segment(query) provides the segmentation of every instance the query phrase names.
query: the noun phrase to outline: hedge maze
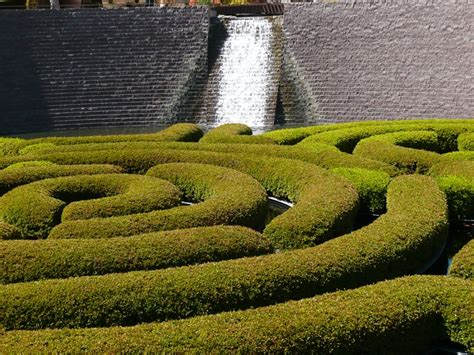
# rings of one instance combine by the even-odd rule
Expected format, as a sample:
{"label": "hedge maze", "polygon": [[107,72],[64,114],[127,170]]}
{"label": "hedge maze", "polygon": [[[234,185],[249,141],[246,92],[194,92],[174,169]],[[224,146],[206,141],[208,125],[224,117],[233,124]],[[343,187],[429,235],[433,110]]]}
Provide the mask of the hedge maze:
{"label": "hedge maze", "polygon": [[[35,139],[0,138],[0,352],[194,352],[389,353],[420,353],[450,342],[474,351],[474,245],[471,239],[474,216],[474,120],[415,120],[411,121],[365,122],[275,130],[255,137],[247,126],[237,124],[225,125],[205,133],[194,124],[178,124],[154,134]],[[468,235],[453,258],[446,276],[425,274],[448,246],[457,241],[450,227],[464,225]],[[292,206],[275,216],[268,197],[290,201]]]}

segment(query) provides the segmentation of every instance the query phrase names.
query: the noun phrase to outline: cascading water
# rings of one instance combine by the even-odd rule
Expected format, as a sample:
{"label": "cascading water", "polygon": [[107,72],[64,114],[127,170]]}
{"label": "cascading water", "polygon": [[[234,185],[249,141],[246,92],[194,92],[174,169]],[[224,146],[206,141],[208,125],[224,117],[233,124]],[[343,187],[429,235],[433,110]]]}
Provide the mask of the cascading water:
{"label": "cascading water", "polygon": [[226,35],[217,53],[214,64],[210,70],[208,86],[208,95],[211,96],[208,111],[211,120],[210,125],[220,125],[226,123],[243,123],[255,128],[267,126],[274,123],[281,59],[281,47],[278,24],[274,17],[248,17],[246,18],[227,18],[222,20],[225,28]]}

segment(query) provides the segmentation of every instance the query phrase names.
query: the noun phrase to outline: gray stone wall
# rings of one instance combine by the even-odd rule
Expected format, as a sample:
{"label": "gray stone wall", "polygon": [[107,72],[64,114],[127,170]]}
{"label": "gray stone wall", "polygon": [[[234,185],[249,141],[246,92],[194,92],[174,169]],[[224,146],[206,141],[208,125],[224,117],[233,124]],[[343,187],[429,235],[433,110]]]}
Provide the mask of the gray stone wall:
{"label": "gray stone wall", "polygon": [[110,126],[121,126],[148,125],[195,120],[207,76],[207,46],[209,22],[208,8],[194,7],[185,9],[165,8],[126,8],[113,10],[91,9],[48,11],[1,10],[0,16],[0,134],[17,133],[24,131]]}
{"label": "gray stone wall", "polygon": [[308,123],[351,120],[444,117],[474,118],[474,30],[474,5],[472,1],[436,1],[428,0],[396,1],[384,0],[380,1],[343,1],[335,3],[324,3],[286,4],[284,18],[285,49],[280,93],[282,102],[284,120],[289,123]]}

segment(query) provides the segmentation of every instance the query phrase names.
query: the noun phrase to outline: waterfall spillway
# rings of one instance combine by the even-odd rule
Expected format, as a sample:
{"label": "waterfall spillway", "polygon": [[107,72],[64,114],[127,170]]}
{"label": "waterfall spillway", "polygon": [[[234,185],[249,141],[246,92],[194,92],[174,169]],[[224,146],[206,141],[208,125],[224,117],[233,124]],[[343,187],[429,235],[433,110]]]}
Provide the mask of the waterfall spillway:
{"label": "waterfall spillway", "polygon": [[243,123],[256,128],[273,124],[275,116],[276,101],[280,71],[281,52],[277,20],[271,17],[248,17],[246,18],[228,18],[223,21],[225,32],[225,37],[220,44],[214,63],[210,70],[208,93],[211,97],[208,112],[212,124],[219,125],[226,123]]}

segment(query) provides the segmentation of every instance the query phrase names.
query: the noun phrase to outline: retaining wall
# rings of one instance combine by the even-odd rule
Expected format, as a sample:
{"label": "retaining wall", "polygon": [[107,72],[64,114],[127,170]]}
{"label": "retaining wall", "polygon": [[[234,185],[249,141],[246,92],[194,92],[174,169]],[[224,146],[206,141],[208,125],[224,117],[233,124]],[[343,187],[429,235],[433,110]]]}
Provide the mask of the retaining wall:
{"label": "retaining wall", "polygon": [[292,123],[313,123],[323,121],[339,121],[376,119],[453,117],[466,118],[474,117],[474,44],[473,40],[474,8],[472,1],[432,1],[428,0],[398,1],[347,1],[324,3],[285,4],[284,23],[284,56],[282,85],[280,89],[283,111],[280,118]]}
{"label": "retaining wall", "polygon": [[[213,100],[206,97],[208,70],[209,10],[204,7],[181,8],[126,8],[113,10],[87,9],[52,11],[1,10],[0,16],[0,135],[4,134],[47,130],[110,126],[132,126],[174,123],[178,121],[208,122]],[[296,124],[355,120],[445,117],[474,118],[474,46],[472,36],[474,5],[471,0],[380,0],[361,1],[347,0],[341,2],[285,4],[283,58],[277,108],[277,121]]]}
{"label": "retaining wall", "polygon": [[200,104],[199,96],[203,90],[207,75],[207,45],[209,22],[208,8],[203,7],[181,8],[126,8],[113,10],[87,9],[54,11],[46,10],[1,10],[0,16],[0,134],[15,133],[27,131],[78,128],[100,126],[126,126],[159,124],[193,120]]}

